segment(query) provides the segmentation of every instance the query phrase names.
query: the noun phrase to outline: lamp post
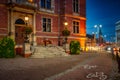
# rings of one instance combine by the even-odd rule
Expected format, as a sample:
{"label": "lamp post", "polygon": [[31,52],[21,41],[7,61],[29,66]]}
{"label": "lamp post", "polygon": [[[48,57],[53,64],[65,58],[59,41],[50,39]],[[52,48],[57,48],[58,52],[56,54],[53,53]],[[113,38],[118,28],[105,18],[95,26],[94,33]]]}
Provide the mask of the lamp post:
{"label": "lamp post", "polygon": [[[29,42],[27,32],[25,30],[25,41],[23,42],[28,43]],[[25,22],[26,26],[24,27],[28,27],[28,23],[29,17],[27,16],[25,16],[25,20],[26,24]]]}
{"label": "lamp post", "polygon": [[62,32],[63,36],[65,37],[64,41],[65,45],[64,43],[64,48],[67,53],[70,53],[69,46],[69,44],[67,42],[67,38],[70,34],[70,32],[67,28],[68,24],[68,22],[66,21],[63,23],[65,28],[64,29]]}
{"label": "lamp post", "polygon": [[[65,29],[63,30],[69,30],[67,29],[68,23],[66,20],[64,23]],[[64,37],[65,35],[65,43],[67,43],[67,36],[69,35],[65,34]],[[66,33],[66,32],[65,31],[65,33]]]}
{"label": "lamp post", "polygon": [[30,45],[31,46],[29,42],[28,35],[28,31],[26,30],[28,27],[28,23],[29,17],[27,16],[25,16],[26,25],[24,29],[25,30],[25,34],[24,47],[23,45],[24,49],[24,57],[29,57],[32,53],[30,49]]}
{"label": "lamp post", "polygon": [[92,32],[94,40],[93,41],[95,47],[96,44],[96,36],[97,32]]}
{"label": "lamp post", "polygon": [[98,40],[98,47],[100,44],[100,28],[102,28],[102,25],[96,25],[93,27],[97,28]]}

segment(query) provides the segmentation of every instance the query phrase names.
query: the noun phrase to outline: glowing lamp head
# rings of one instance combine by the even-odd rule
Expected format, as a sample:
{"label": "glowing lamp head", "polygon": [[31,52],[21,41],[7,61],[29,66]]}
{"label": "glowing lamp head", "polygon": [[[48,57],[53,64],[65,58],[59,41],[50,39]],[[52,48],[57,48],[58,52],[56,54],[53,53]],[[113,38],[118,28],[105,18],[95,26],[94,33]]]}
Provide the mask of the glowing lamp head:
{"label": "glowing lamp head", "polygon": [[25,21],[28,21],[29,19],[29,17],[27,16],[25,16]]}
{"label": "glowing lamp head", "polygon": [[68,22],[65,22],[64,25],[67,26],[68,24]]}

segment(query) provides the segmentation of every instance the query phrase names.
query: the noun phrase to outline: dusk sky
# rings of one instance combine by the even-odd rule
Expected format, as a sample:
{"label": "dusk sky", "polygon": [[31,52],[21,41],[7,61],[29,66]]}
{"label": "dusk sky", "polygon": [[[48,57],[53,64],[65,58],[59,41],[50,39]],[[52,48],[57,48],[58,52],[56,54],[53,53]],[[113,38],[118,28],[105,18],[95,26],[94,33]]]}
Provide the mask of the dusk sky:
{"label": "dusk sky", "polygon": [[102,25],[102,29],[101,27],[103,35],[106,35],[106,40],[108,41],[110,40],[111,42],[111,38],[112,40],[114,36],[115,38],[115,24],[119,19],[120,21],[120,0],[86,0],[86,10],[87,24],[86,22],[87,32],[88,34],[92,34],[92,32],[97,32],[97,29],[93,27],[95,26],[93,25]]}

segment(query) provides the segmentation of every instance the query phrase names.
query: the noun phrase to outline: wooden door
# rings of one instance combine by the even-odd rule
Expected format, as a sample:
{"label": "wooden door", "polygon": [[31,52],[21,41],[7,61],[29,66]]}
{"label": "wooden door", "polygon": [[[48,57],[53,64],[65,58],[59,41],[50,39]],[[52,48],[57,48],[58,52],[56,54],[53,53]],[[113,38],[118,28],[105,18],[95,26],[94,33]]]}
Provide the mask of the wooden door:
{"label": "wooden door", "polygon": [[16,26],[15,29],[15,40],[17,45],[22,45],[24,42],[24,36],[23,31],[24,27],[22,26]]}

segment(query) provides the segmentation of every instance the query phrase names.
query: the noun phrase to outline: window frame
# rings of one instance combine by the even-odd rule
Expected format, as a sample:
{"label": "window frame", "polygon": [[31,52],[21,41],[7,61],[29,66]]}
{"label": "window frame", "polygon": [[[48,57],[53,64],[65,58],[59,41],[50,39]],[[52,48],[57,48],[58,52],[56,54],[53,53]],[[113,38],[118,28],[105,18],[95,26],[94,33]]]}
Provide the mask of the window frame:
{"label": "window frame", "polygon": [[75,13],[79,13],[79,0],[73,0],[73,5],[72,3],[73,7],[73,12]]}
{"label": "window frame", "polygon": [[[43,17],[42,20],[42,32],[51,32],[52,24],[52,19],[51,18]],[[45,22],[44,20],[45,18]],[[45,29],[44,30],[44,28],[45,28]]]}
{"label": "window frame", "polygon": [[80,29],[79,31],[80,27],[79,24],[80,26],[80,22],[78,21],[73,21],[73,33],[78,34],[80,33]]}
{"label": "window frame", "polygon": [[[40,3],[40,8],[51,10],[52,8],[52,0],[47,1],[49,0],[41,0]],[[42,2],[44,2],[44,5],[42,7]],[[49,6],[48,7],[48,5],[49,5]]]}

